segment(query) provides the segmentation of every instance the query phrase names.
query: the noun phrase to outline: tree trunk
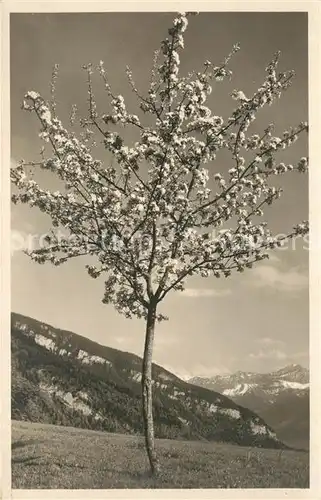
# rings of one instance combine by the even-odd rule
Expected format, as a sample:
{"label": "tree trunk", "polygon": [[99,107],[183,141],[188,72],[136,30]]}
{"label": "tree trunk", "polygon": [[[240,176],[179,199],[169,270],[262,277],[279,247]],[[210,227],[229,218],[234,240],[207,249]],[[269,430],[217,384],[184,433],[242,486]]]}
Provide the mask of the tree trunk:
{"label": "tree trunk", "polygon": [[156,453],[155,447],[153,418],[152,397],[152,361],[153,345],[156,317],[156,306],[150,306],[148,313],[146,329],[145,343],[142,370],[142,403],[145,444],[152,474],[157,475],[160,471],[160,465]]}

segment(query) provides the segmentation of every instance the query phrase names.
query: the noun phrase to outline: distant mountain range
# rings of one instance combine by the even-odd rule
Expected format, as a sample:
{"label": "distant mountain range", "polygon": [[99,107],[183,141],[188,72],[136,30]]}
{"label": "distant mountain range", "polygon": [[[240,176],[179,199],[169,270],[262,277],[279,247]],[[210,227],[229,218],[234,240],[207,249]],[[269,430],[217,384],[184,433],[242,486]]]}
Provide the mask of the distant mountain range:
{"label": "distant mountain range", "polygon": [[[62,330],[28,317],[12,313],[11,320],[12,355],[12,419],[49,423],[123,433],[142,434],[142,428],[140,388],[141,372],[141,360],[138,356],[100,345],[74,333]],[[186,382],[159,366],[153,365],[155,433],[157,437],[180,439],[194,439],[219,441],[259,447],[282,448],[286,447],[277,436],[272,427],[266,424],[263,418],[224,395],[207,388],[197,386]]]}
{"label": "distant mountain range", "polygon": [[309,371],[298,364],[291,364],[279,370],[264,374],[239,371],[231,375],[224,375],[208,378],[196,377],[189,379],[189,383],[222,393],[235,401],[259,414],[268,424],[272,426],[281,440],[290,444],[295,444],[305,448],[309,448]]}

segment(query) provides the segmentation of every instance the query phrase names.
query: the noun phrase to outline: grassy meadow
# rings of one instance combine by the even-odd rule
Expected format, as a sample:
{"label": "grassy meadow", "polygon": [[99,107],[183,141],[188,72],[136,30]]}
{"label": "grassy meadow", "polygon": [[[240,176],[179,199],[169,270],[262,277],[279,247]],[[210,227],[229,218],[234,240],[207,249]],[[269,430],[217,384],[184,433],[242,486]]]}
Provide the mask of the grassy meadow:
{"label": "grassy meadow", "polygon": [[178,441],[161,439],[157,440],[157,448],[163,467],[162,474],[156,479],[149,476],[147,460],[142,437],[116,434],[66,427],[18,421],[12,421],[12,489],[86,489],[137,488],[309,488],[309,452],[240,447],[228,444],[198,441]]}

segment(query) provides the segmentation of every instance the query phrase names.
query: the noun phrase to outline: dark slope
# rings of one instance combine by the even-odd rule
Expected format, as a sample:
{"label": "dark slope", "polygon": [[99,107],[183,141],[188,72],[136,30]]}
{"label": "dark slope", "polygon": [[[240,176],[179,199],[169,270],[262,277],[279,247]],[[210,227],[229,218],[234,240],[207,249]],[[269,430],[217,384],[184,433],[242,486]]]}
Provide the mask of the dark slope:
{"label": "dark slope", "polygon": [[[142,432],[140,400],[140,380],[141,360],[138,356],[100,345],[76,334],[58,329],[33,319],[12,313],[12,418],[16,419],[73,426],[101,430],[138,434]],[[157,437],[204,439],[229,442],[245,445],[279,448],[284,446],[276,437],[271,428],[265,424],[264,420],[251,411],[237,404],[221,394],[185,382],[159,366],[153,365],[155,433]]]}

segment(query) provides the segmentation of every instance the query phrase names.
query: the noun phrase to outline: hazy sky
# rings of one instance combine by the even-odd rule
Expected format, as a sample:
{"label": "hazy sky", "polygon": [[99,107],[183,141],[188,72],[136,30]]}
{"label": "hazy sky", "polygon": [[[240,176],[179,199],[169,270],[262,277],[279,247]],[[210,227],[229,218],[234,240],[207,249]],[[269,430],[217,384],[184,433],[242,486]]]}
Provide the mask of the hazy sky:
{"label": "hazy sky", "polygon": [[[163,311],[171,320],[157,326],[154,361],[182,375],[209,375],[219,372],[242,370],[268,371],[290,363],[300,363],[308,367],[308,251],[297,241],[294,249],[274,251],[272,260],[261,263],[246,273],[222,281],[214,278],[189,280],[186,294],[172,293],[163,305]],[[104,13],[100,14],[11,14],[11,95],[12,161],[37,159],[41,145],[37,137],[38,125],[33,115],[21,110],[22,98],[27,90],[36,90],[49,99],[49,84],[53,63],[60,63],[60,74],[57,87],[58,114],[65,121],[74,102],[84,112],[87,96],[86,77],[81,65],[91,62],[96,65],[103,60],[115,93],[123,94],[129,106],[135,108],[134,97],[127,84],[124,69],[127,64],[132,68],[137,85],[144,88],[149,80],[153,52],[167,33],[174,14],[146,13]],[[249,96],[264,79],[264,70],[276,50],[281,50],[280,69],[294,69],[296,73],[295,83],[277,103],[262,112],[256,126],[261,130],[272,121],[276,122],[277,133],[308,118],[308,87],[307,68],[308,54],[307,15],[303,13],[203,13],[192,18],[185,39],[185,49],[182,55],[182,73],[199,67],[207,59],[219,64],[236,42],[240,42],[241,49],[232,61],[233,80],[219,85],[212,94],[210,104],[215,113],[228,117],[234,103],[229,95],[234,88],[241,89]],[[140,320],[127,320],[101,301],[103,294],[103,281],[90,279],[84,268],[84,260],[72,260],[58,269],[48,264],[41,266],[32,262],[19,251],[14,251],[12,262],[12,310],[78,333],[103,344],[142,355],[145,325]],[[308,177],[292,173],[281,179],[285,191],[282,198],[265,213],[273,231],[285,233],[296,223],[308,216]],[[19,206],[12,209],[13,244],[17,244],[17,238],[44,234],[49,227],[48,220],[35,209]],[[292,162],[307,154],[307,138],[301,138],[284,156],[285,161]],[[98,103],[103,110],[106,99],[101,82],[97,78],[95,88]],[[49,188],[55,186],[52,178],[43,173],[38,179]],[[230,165],[223,163],[214,167],[223,172]]]}

